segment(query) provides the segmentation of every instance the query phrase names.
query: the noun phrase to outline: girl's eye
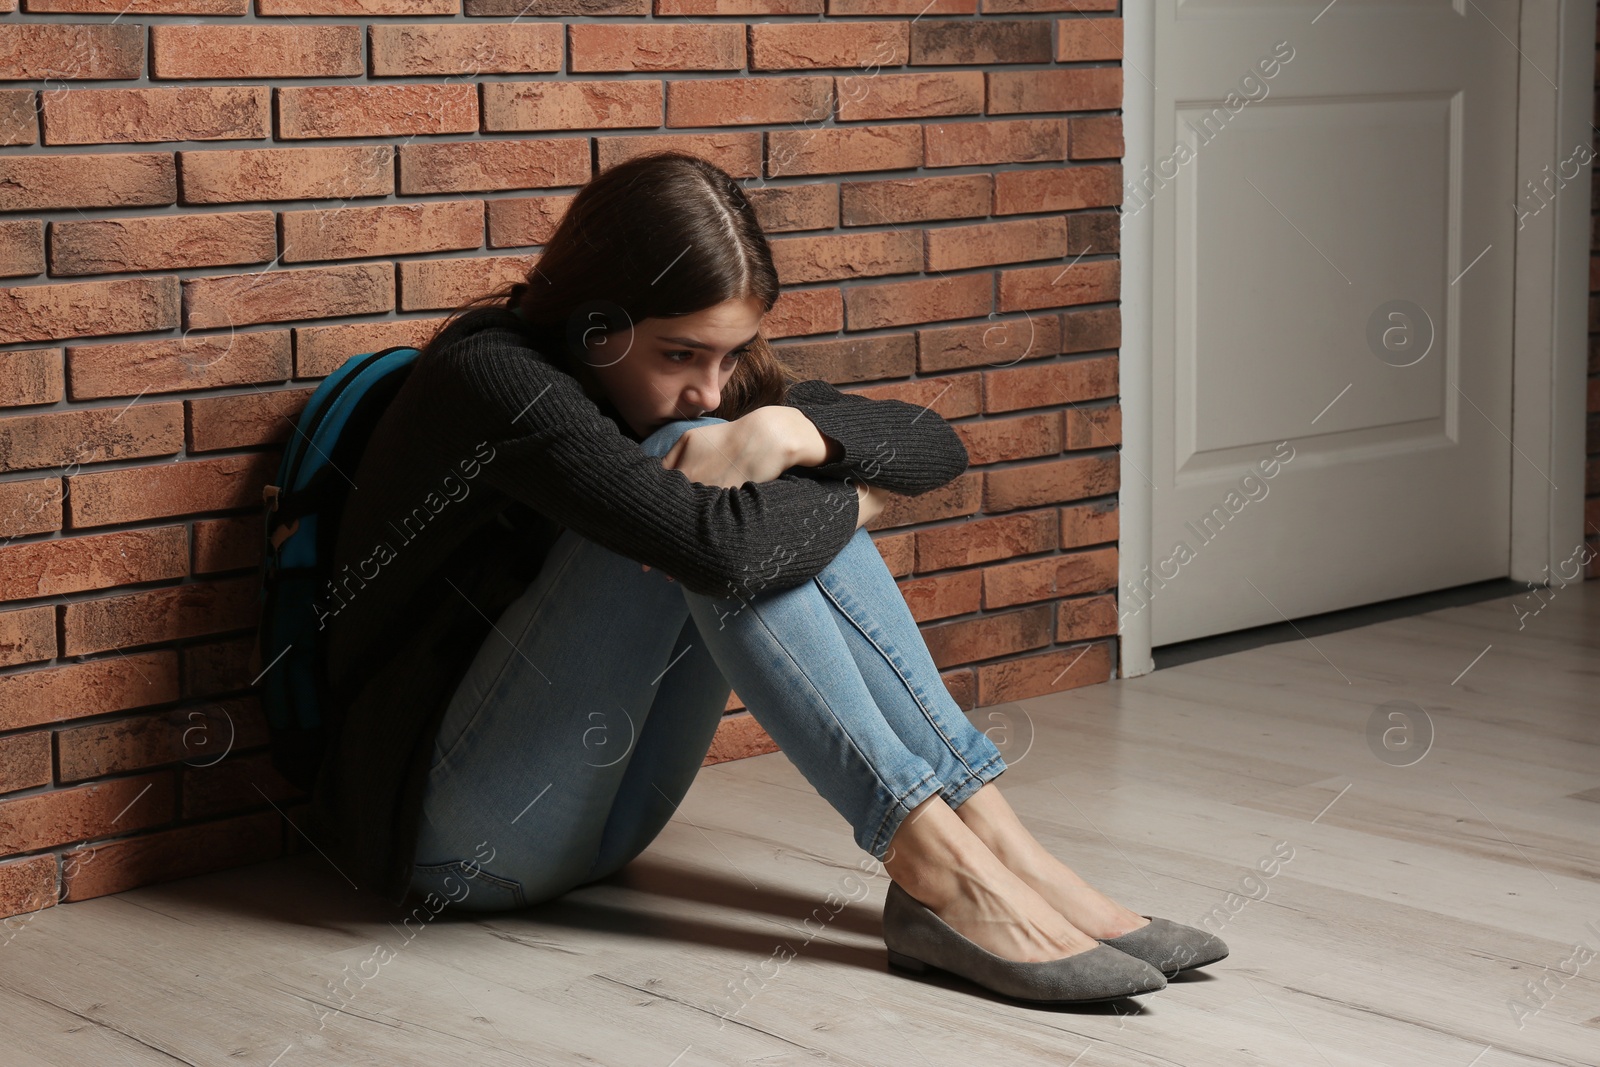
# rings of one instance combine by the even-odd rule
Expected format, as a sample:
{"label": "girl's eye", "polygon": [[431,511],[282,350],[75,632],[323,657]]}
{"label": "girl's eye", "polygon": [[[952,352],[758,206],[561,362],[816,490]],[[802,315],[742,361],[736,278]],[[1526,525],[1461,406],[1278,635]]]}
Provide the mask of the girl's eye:
{"label": "girl's eye", "polygon": [[[687,350],[671,350],[665,353],[671,361],[678,363],[686,362],[693,359],[694,353]],[[748,348],[731,352],[724,358],[735,360],[749,352]],[[676,357],[686,357],[680,359]]]}

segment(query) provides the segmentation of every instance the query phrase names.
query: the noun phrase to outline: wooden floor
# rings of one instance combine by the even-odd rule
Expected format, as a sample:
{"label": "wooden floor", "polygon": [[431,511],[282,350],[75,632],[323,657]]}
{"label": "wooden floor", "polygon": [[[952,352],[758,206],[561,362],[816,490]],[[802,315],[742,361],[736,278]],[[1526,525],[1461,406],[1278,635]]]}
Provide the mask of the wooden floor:
{"label": "wooden floor", "polygon": [[[1536,616],[1497,600],[1261,648],[973,714],[982,727],[1007,725],[1002,791],[1048,848],[1135,910],[1197,924],[1208,912],[1233,954],[1147,998],[1075,1009],[1038,1010],[995,999],[957,980],[919,980],[888,971],[879,928],[885,878],[865,876],[847,827],[779,753],[707,768],[658,842],[619,876],[527,913],[399,926],[397,909],[358,893],[315,854],[39,911],[0,950],[0,1064],[22,1065],[593,1064],[645,1067],[700,1064],[1051,1065],[1596,1065],[1600,1050],[1600,582],[1559,590]],[[1386,747],[1425,719],[1389,719],[1388,701],[1407,701],[1431,722],[1432,744]]]}

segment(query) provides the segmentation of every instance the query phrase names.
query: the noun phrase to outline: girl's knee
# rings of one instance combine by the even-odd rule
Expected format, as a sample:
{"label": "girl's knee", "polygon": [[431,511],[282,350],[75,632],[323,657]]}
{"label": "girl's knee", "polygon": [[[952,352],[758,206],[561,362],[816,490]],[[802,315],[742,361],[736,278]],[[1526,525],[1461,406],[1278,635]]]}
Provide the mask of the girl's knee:
{"label": "girl's knee", "polygon": [[708,415],[693,419],[676,420],[661,426],[644,439],[641,445],[646,454],[659,458],[668,453],[681,435],[695,427],[728,421],[717,417]]}

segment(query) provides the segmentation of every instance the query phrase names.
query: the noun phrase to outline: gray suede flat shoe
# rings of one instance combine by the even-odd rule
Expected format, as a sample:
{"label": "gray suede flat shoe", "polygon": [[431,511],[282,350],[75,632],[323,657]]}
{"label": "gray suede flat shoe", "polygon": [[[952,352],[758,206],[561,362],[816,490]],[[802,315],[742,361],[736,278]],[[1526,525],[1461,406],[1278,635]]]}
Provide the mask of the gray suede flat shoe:
{"label": "gray suede flat shoe", "polygon": [[1162,989],[1167,981],[1155,967],[1104,943],[1088,951],[1055,960],[1032,962],[1013,961],[994,954],[957,932],[931,910],[891,880],[883,909],[883,933],[891,966],[918,974],[933,969],[958,975],[994,992],[1023,1001],[1040,1004],[1088,1003],[1139,995]]}
{"label": "gray suede flat shoe", "polygon": [[1152,916],[1142,916],[1150,920],[1146,925],[1114,938],[1096,938],[1102,945],[1116,948],[1149,964],[1169,978],[1181,972],[1205,966],[1227,957],[1230,951],[1221,939],[1205,930]]}

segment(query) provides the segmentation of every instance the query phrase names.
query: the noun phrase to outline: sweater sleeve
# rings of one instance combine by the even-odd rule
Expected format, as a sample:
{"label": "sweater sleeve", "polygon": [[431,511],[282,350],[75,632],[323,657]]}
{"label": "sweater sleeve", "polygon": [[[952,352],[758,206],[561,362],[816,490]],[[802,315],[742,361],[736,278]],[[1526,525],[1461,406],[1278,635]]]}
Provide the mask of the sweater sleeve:
{"label": "sweater sleeve", "polygon": [[841,459],[814,467],[798,468],[819,477],[852,477],[874,486],[912,497],[947,484],[966,471],[970,458],[959,436],[943,418],[929,408],[894,399],[877,399],[841,391],[824,380],[812,379],[791,385],[784,403],[803,412],[823,434],[836,440],[844,447]]}
{"label": "sweater sleeve", "polygon": [[482,465],[481,478],[515,500],[615,552],[664,571],[692,591],[717,597],[747,598],[766,589],[783,589],[807,581],[825,568],[855,533],[859,504],[854,485],[837,476],[809,477],[785,473],[773,481],[730,488],[693,482],[681,471],[665,468],[607,418],[571,376],[487,330],[441,352],[485,420],[481,432],[493,449]]}

